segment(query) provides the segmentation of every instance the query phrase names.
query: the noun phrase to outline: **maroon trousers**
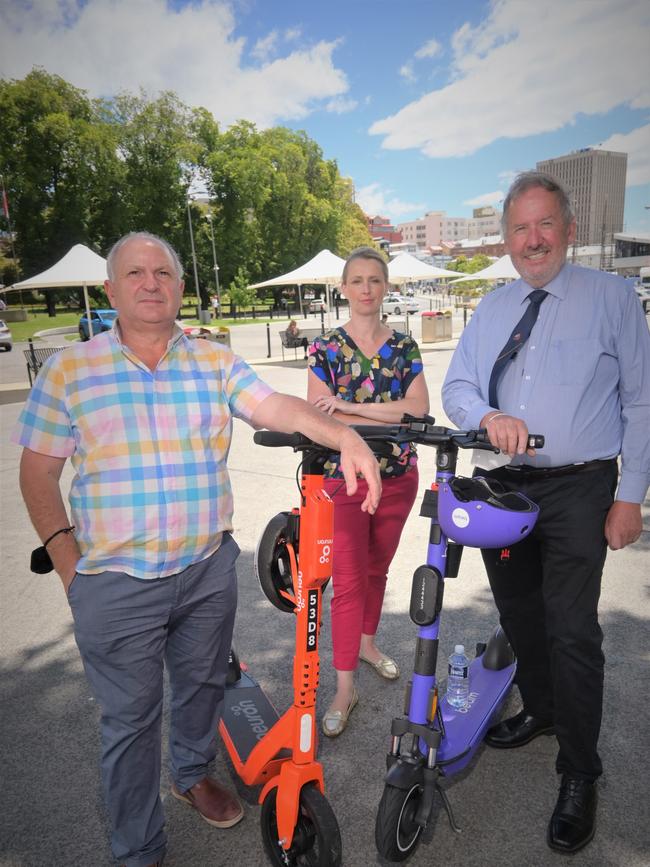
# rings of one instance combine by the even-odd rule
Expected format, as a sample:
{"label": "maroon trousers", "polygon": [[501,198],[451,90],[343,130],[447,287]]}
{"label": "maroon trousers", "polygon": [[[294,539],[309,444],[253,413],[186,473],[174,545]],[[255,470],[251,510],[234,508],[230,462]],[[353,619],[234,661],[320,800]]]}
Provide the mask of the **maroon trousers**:
{"label": "maroon trousers", "polygon": [[418,486],[418,468],[413,468],[402,476],[382,479],[382,495],[377,512],[373,515],[361,511],[360,505],[366,495],[367,483],[361,479],[356,494],[350,497],[346,496],[345,485],[340,479],[325,480],[325,489],[335,502],[334,525],[333,592],[331,615],[334,669],[342,671],[356,670],[358,662],[361,634],[375,635],[380,620],[388,569],[398,546],[403,527],[416,497]]}

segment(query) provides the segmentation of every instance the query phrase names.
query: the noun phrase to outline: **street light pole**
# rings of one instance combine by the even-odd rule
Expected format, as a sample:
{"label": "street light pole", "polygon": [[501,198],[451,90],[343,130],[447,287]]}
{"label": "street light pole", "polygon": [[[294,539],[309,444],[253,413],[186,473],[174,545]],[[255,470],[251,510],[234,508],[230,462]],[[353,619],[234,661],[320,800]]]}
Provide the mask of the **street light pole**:
{"label": "street light pole", "polygon": [[190,206],[191,204],[191,199],[187,198],[187,209],[189,229],[193,267],[197,300],[197,317],[200,323],[201,321],[201,313],[202,309],[198,273],[196,254],[195,248]]}
{"label": "street light pole", "polygon": [[209,222],[210,228],[214,267],[216,291],[217,302],[219,313],[221,309],[219,282],[219,275],[218,277],[219,267],[217,261],[213,223],[213,215],[209,212],[206,216]]}

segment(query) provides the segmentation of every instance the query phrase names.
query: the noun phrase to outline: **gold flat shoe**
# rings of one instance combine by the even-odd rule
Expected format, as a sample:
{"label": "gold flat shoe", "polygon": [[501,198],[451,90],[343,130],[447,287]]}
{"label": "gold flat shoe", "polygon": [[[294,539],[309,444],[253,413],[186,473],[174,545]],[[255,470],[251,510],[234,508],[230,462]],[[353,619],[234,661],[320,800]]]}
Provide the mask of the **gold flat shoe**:
{"label": "gold flat shoe", "polygon": [[361,654],[359,654],[359,659],[367,663],[383,678],[389,680],[395,680],[399,678],[400,672],[398,665],[393,659],[383,656],[376,662],[372,661]]}
{"label": "gold flat shoe", "polygon": [[322,731],[326,736],[331,738],[339,736],[345,729],[347,725],[349,716],[356,705],[359,697],[355,688],[352,697],[346,711],[333,710],[329,709],[322,718]]}

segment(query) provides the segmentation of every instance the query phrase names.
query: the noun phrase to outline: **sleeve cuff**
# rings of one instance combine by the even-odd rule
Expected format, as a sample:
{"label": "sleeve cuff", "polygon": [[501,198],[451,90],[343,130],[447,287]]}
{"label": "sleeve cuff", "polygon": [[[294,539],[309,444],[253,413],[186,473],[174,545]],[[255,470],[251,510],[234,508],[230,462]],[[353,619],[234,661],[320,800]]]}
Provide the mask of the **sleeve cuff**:
{"label": "sleeve cuff", "polygon": [[621,475],[615,500],[633,503],[642,503],[646,496],[650,481],[647,474],[635,473],[623,471]]}
{"label": "sleeve cuff", "polygon": [[477,404],[467,411],[464,423],[467,429],[479,429],[481,421],[487,413],[496,411],[494,408],[487,404]]}

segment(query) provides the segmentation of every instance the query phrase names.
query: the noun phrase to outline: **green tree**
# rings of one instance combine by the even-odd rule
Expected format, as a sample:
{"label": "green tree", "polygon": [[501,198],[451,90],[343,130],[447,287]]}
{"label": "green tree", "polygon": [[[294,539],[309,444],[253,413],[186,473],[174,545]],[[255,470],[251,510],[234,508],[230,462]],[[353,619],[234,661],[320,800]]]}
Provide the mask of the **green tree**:
{"label": "green tree", "polygon": [[[244,272],[252,283],[297,267],[325,247],[344,256],[355,246],[371,242],[363,213],[355,203],[351,181],[341,177],[335,160],[326,160],[319,145],[305,134],[280,127],[261,131],[244,119],[223,132],[206,108],[190,109],[169,91],[154,98],[124,93],[109,99],[94,101],[59,77],[37,69],[20,81],[0,81],[0,155],[11,204],[18,256],[26,277],[52,264],[76,242],[84,243],[105,254],[113,242],[127,231],[148,230],[168,239],[177,249],[186,270],[186,295],[196,296],[189,230],[191,218],[203,307],[207,306],[207,292],[216,288],[211,234],[204,204],[187,200],[198,179],[204,177],[215,240],[221,286],[227,286]],[[273,293],[278,304],[281,289]]]}
{"label": "green tree", "polygon": [[[466,274],[471,274],[484,269],[490,265],[492,261],[486,254],[477,254],[468,260],[463,254],[444,267],[451,270]],[[461,284],[458,284],[451,289],[452,294],[469,295],[480,295],[491,287],[486,281],[480,280],[475,281],[466,281]]]}
{"label": "green tree", "polygon": [[255,289],[250,288],[248,275],[245,269],[241,267],[238,269],[234,279],[229,285],[228,291],[230,302],[232,307],[243,307],[253,305],[257,299],[257,293]]}
{"label": "green tree", "polygon": [[28,276],[52,264],[76,242],[97,246],[99,226],[92,224],[99,212],[109,213],[113,192],[113,180],[119,167],[112,129],[96,119],[94,105],[82,91],[41,69],[35,69],[20,81],[0,81],[0,158],[10,203],[12,223],[16,236],[16,252],[22,267],[22,276]]}

